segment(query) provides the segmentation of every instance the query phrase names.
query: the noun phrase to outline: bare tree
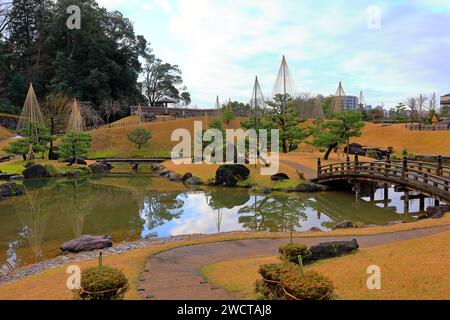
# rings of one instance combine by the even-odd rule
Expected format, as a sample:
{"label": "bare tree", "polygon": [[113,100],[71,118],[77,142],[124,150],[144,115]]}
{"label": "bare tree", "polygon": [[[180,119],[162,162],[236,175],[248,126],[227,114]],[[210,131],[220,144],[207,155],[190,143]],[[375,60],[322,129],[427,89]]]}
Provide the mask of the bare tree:
{"label": "bare tree", "polygon": [[4,1],[2,0],[0,3],[0,39],[6,35],[4,33],[11,19],[11,18],[9,14],[12,6],[12,2],[8,1]]}
{"label": "bare tree", "polygon": [[84,101],[79,103],[81,113],[84,120],[84,123],[85,127],[99,126],[100,125],[104,124],[104,122],[99,112],[95,109],[95,105],[92,102],[88,101]]}
{"label": "bare tree", "polygon": [[418,118],[418,111],[419,113],[417,99],[416,97],[411,97],[406,99],[405,104],[411,111],[411,117],[413,120],[417,120]]}
{"label": "bare tree", "polygon": [[110,123],[110,119],[111,117],[122,113],[122,107],[120,102],[115,100],[110,99],[106,99],[100,107],[100,111],[102,116],[106,122],[106,123]]}

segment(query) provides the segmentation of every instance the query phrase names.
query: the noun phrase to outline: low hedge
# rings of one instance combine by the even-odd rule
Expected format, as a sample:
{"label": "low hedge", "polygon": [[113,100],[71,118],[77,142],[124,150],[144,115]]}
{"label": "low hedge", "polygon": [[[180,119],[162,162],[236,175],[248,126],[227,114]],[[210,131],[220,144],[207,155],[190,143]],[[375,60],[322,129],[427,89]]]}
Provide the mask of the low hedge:
{"label": "low hedge", "polygon": [[103,266],[100,271],[98,267],[94,267],[83,270],[81,274],[81,289],[77,294],[78,298],[85,300],[122,300],[128,288],[128,281],[124,274],[119,269]]}

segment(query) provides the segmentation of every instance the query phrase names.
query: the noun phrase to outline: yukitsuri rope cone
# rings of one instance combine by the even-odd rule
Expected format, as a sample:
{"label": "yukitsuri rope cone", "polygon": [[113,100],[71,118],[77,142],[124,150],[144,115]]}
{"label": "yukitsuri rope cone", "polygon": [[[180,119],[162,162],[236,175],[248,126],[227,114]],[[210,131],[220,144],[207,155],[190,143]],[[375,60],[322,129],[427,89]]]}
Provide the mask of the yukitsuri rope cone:
{"label": "yukitsuri rope cone", "polygon": [[71,107],[71,111],[66,132],[82,132],[85,130],[83,118],[81,113],[79,105],[76,99],[74,99]]}
{"label": "yukitsuri rope cone", "polygon": [[38,129],[39,126],[44,126],[44,117],[36,97],[32,83],[31,82],[28,91],[19,120],[17,125],[16,130],[19,134],[26,126],[30,125],[32,126],[31,131],[32,136],[30,137],[32,141],[37,141]]}

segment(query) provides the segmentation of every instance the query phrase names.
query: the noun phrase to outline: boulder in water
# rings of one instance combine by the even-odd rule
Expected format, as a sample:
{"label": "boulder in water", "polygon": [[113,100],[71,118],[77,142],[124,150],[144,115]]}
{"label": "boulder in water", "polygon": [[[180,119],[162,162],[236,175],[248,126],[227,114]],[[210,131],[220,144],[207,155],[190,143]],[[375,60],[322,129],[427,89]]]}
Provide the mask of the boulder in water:
{"label": "boulder in water", "polygon": [[43,166],[39,164],[33,164],[24,170],[22,173],[25,179],[44,178],[50,177],[50,174],[47,169]]}
{"label": "boulder in water", "polygon": [[114,167],[110,164],[106,162],[102,161],[103,162],[97,162],[89,166],[90,169],[93,174],[106,174],[110,172],[113,168]]}
{"label": "boulder in water", "polygon": [[250,174],[250,170],[244,165],[240,164],[229,164],[225,165],[221,165],[216,171],[215,180],[215,185],[224,185],[230,187],[236,186],[237,182],[246,180]]}

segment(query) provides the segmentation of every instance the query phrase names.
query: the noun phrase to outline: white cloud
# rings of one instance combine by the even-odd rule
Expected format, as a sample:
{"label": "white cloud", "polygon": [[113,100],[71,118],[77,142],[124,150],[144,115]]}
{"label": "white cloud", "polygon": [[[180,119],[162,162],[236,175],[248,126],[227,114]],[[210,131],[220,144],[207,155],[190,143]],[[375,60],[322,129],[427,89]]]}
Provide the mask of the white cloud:
{"label": "white cloud", "polygon": [[151,3],[143,3],[142,5],[142,9],[143,9],[147,11],[153,10],[154,7],[153,6]]}
{"label": "white cloud", "polygon": [[171,12],[172,10],[172,8],[170,4],[167,0],[154,0],[154,2],[158,5],[166,12]]}

